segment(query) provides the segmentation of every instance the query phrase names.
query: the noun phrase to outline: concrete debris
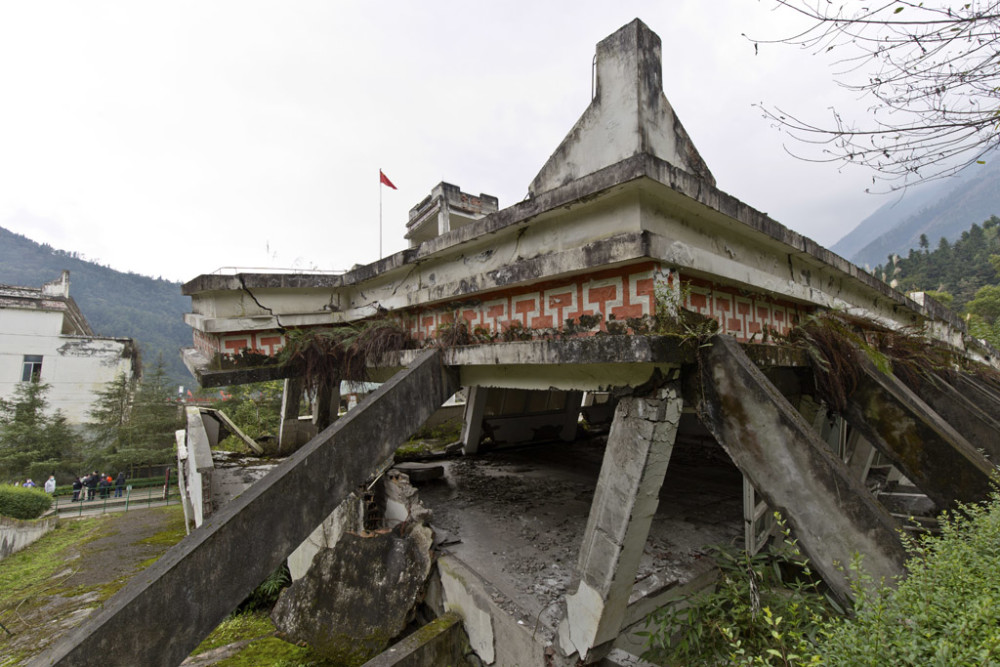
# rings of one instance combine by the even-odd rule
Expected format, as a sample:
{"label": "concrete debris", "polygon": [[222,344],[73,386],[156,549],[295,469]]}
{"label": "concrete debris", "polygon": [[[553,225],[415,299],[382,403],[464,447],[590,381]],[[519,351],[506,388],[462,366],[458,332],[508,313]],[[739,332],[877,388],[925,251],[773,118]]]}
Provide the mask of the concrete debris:
{"label": "concrete debris", "polygon": [[432,565],[432,530],[423,524],[410,524],[405,535],[395,531],[374,533],[364,536],[353,534],[344,535],[334,548],[319,551],[305,577],[295,583],[282,594],[272,613],[272,618],[281,636],[288,641],[307,644],[320,654],[346,664],[356,664],[381,652],[401,633],[412,618],[414,608],[422,599]]}
{"label": "concrete debris", "polygon": [[394,470],[406,474],[409,478],[410,482],[417,484],[424,482],[440,479],[444,477],[444,466],[437,464],[432,464],[413,462],[401,462],[394,465]]}

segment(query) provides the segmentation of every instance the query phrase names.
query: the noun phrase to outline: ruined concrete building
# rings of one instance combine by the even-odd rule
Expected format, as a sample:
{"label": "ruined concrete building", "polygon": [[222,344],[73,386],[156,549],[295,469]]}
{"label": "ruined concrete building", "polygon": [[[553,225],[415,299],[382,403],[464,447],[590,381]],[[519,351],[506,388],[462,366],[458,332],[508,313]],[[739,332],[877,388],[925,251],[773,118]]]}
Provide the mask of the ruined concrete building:
{"label": "ruined concrete building", "polygon": [[89,421],[88,415],[97,392],[121,373],[130,378],[137,369],[137,348],[131,339],[96,336],[74,300],[69,294],[70,283],[68,271],[63,271],[61,277],[38,288],[0,285],[0,398],[11,399],[18,383],[34,380],[49,383],[50,389],[47,398],[51,411],[60,410],[71,425],[83,425]]}
{"label": "ruined concrete building", "polygon": [[[300,448],[294,427],[281,430],[293,455],[241,495],[211,511],[203,525],[47,656],[60,664],[85,664],[94,656],[137,664],[178,662],[274,568],[304,544],[334,544],[358,503],[356,494],[390,466],[395,449],[461,387],[467,391],[462,456],[447,463],[446,482],[419,488],[439,545],[424,606],[448,621],[438,635],[463,632],[480,662],[489,665],[620,664],[639,652],[634,633],[648,613],[711,581],[704,546],[736,539],[753,552],[772,534],[771,511],[778,509],[835,595],[851,596],[839,564],[861,551],[873,577],[896,577],[904,559],[897,515],[920,503],[932,510],[984,497],[1000,449],[995,351],[970,336],[959,318],[921,295],[905,295],[722,191],[662,92],[660,39],[637,19],[598,44],[594,100],[532,181],[527,200],[497,211],[495,201],[442,184],[410,214],[411,248],[341,275],[201,275],[186,284],[195,345],[185,356],[204,386],[286,377],[286,423],[295,423],[303,381],[299,366],[265,363],[299,334],[363,322],[388,323],[409,343],[368,360],[383,386]],[[605,439],[574,440],[582,408],[589,424],[611,423]],[[872,491],[872,473],[913,491],[907,499]],[[341,377],[331,377],[322,402],[334,402]],[[404,522],[414,507],[397,500]]]}

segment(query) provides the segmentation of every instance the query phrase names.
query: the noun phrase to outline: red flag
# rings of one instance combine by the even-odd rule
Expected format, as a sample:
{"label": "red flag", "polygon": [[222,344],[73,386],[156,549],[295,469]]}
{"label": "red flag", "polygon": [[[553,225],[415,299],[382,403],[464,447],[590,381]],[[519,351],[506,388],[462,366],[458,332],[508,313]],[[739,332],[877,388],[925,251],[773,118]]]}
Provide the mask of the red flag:
{"label": "red flag", "polygon": [[385,185],[395,190],[399,189],[388,179],[388,178],[380,169],[380,183]]}

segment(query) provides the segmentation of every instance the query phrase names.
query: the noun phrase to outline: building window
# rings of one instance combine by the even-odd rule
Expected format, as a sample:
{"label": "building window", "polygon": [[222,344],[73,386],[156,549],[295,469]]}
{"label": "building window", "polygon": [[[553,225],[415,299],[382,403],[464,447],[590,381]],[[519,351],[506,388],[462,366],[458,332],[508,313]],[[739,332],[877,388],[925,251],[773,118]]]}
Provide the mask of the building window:
{"label": "building window", "polygon": [[42,367],[42,355],[25,355],[23,365],[21,382],[31,381],[35,382],[39,381]]}

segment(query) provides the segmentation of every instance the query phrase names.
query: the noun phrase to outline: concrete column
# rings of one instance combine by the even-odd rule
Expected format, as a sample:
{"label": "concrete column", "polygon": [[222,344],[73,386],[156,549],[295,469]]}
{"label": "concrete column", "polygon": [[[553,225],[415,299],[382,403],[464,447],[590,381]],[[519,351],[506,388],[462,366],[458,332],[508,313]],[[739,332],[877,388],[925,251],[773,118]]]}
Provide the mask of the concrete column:
{"label": "concrete column", "polygon": [[443,197],[440,204],[441,207],[438,216],[438,235],[441,235],[450,231],[450,210],[446,201]]}
{"label": "concrete column", "polygon": [[602,466],[583,539],[578,565],[580,579],[574,592],[567,595],[565,615],[559,626],[556,644],[564,655],[576,654],[586,663],[602,658],[603,651],[594,649],[613,640],[620,631],[651,522],[658,503],[658,496],[667,468],[682,411],[682,401],[679,382],[671,382],[647,397],[624,397],[618,404],[608,438]]}
{"label": "concrete column", "polygon": [[295,448],[298,444],[298,435],[297,430],[300,404],[304,388],[303,378],[289,378],[284,380],[281,410],[281,417],[279,431],[279,451],[283,452]]}
{"label": "concrete column", "polygon": [[318,386],[313,415],[313,422],[316,426],[318,433],[337,420],[339,415],[340,393],[340,379],[332,379],[328,382],[322,382]]}
{"label": "concrete column", "polygon": [[835,595],[846,600],[853,595],[842,567],[857,553],[865,553],[865,567],[876,581],[883,577],[888,581],[901,573],[906,554],[891,516],[877,503],[865,486],[854,478],[840,459],[832,454],[823,440],[750,360],[733,337],[716,335],[698,367],[697,390],[701,393],[698,416],[768,505],[782,514],[814,568],[827,581]]}
{"label": "concrete column", "polygon": [[567,442],[573,441],[576,437],[582,401],[582,392],[574,391],[566,392],[566,402],[565,406],[563,427],[560,435],[560,439]]}
{"label": "concrete column", "polygon": [[848,440],[846,463],[852,477],[862,483],[865,483],[876,454],[875,448],[863,437],[856,430],[852,430],[851,434]]}
{"label": "concrete column", "polygon": [[481,386],[469,386],[465,411],[463,428],[461,438],[464,454],[474,454],[478,452],[479,444],[482,434],[482,422],[485,410],[489,389]]}

